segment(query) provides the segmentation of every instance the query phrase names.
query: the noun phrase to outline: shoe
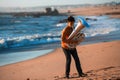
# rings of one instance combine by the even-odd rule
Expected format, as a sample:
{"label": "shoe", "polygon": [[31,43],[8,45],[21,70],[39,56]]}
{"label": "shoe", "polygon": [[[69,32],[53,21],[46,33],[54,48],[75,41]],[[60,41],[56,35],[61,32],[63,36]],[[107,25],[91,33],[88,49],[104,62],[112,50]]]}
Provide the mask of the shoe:
{"label": "shoe", "polygon": [[88,75],[86,74],[83,73],[79,74],[79,77],[86,77]]}
{"label": "shoe", "polygon": [[69,79],[69,76],[68,75],[63,78],[65,78]]}

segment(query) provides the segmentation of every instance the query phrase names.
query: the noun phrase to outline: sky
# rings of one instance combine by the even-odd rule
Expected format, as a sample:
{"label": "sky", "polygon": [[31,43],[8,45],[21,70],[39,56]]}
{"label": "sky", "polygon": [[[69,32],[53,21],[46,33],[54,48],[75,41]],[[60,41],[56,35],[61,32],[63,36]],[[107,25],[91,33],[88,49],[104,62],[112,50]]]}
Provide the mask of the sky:
{"label": "sky", "polygon": [[114,1],[116,2],[120,2],[120,0],[0,0],[0,7],[31,7],[40,6],[44,6],[59,5],[65,5],[74,4],[72,5],[79,4],[88,4],[86,3],[95,4],[102,3]]}

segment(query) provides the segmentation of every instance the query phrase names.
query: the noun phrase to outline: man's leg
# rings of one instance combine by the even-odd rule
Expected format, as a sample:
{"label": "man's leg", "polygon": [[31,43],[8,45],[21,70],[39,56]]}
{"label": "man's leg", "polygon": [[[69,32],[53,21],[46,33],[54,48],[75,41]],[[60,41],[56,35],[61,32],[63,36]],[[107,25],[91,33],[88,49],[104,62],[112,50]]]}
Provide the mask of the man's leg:
{"label": "man's leg", "polygon": [[75,61],[76,67],[79,74],[79,75],[83,73],[82,70],[80,63],[80,62],[77,52],[76,48],[71,51],[73,53],[71,53]]}
{"label": "man's leg", "polygon": [[66,72],[65,73],[66,77],[70,78],[69,77],[70,69],[71,59],[71,55],[69,50],[68,49],[64,49],[63,47],[63,49],[66,59]]}

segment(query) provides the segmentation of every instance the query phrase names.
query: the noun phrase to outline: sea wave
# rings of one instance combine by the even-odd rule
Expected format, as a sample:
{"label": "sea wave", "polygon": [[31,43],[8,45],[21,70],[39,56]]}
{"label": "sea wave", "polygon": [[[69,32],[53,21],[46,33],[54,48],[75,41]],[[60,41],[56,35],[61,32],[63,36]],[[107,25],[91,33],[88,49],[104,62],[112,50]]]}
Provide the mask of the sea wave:
{"label": "sea wave", "polygon": [[20,47],[33,45],[44,44],[55,42],[61,41],[60,40],[60,35],[55,36],[57,35],[48,35],[50,34],[46,35],[43,35],[43,36],[36,34],[35,35],[31,35],[18,37],[11,38],[5,39],[1,39],[0,42],[0,49],[9,48],[15,48]]}
{"label": "sea wave", "polygon": [[[59,21],[65,19],[65,17],[67,18],[67,16],[59,16],[61,17],[55,16],[42,16],[44,17],[36,18],[28,18],[20,17],[22,18],[6,17],[1,17],[0,20],[0,49],[9,48],[15,48],[29,46],[35,45],[46,44],[58,42],[60,42],[61,39],[60,38],[62,29],[65,28],[66,24],[67,23],[58,23]],[[85,16],[89,19],[87,20],[90,26],[90,28],[86,28],[81,31],[84,32],[87,38],[88,37],[98,37],[99,35],[102,36],[110,35],[112,34],[110,33],[119,35],[120,26],[120,19],[114,19],[110,18],[107,16]],[[77,25],[77,21],[79,16],[75,16],[76,20],[75,25]]]}
{"label": "sea wave", "polygon": [[103,26],[97,27],[99,26],[93,26],[90,28],[84,29],[83,31],[86,35],[87,37],[91,37],[101,35],[105,35],[110,33],[116,31],[120,30],[119,28],[110,26],[107,27]]}
{"label": "sea wave", "polygon": [[[42,35],[38,34],[33,34],[35,35],[29,35],[23,36],[15,37],[4,39],[0,39],[0,49],[9,48],[14,48],[28,46],[36,45],[43,44],[47,44],[56,42],[60,42],[61,39],[60,38],[61,34],[46,34]],[[114,31],[118,31],[119,29],[115,27],[109,27],[111,26],[107,27],[105,27],[105,26],[97,28],[99,27],[97,26],[98,27],[94,26],[90,27],[92,28],[87,28],[83,29],[84,34],[85,32],[86,37],[91,37],[100,35],[104,35],[109,34],[109,33]]]}

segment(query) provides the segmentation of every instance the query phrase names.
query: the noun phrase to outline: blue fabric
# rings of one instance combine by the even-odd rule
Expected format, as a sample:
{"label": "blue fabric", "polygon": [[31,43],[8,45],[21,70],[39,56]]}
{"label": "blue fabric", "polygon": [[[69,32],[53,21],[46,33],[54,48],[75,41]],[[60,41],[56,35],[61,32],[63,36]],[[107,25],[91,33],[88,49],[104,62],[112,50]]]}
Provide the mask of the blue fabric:
{"label": "blue fabric", "polygon": [[89,28],[90,26],[86,21],[86,20],[81,17],[78,17],[78,18],[82,23],[85,27]]}

